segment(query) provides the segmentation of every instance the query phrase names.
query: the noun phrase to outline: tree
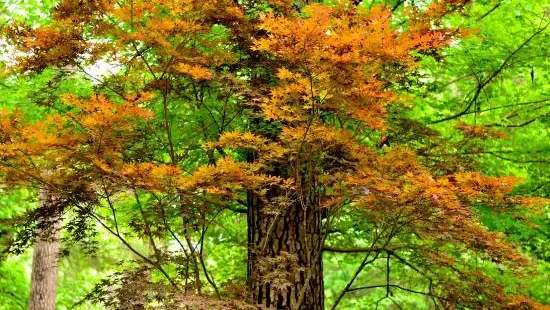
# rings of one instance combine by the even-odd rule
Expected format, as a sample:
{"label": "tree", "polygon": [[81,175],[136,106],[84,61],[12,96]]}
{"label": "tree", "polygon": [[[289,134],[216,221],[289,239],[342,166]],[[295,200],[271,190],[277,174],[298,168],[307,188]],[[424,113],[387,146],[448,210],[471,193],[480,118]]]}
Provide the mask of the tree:
{"label": "tree", "polygon": [[[85,247],[75,246],[64,242],[58,254],[50,258],[59,257],[55,265],[59,270],[59,277],[56,300],[56,308],[61,309],[68,308],[94,287],[95,283],[112,272],[112,263],[131,254],[119,247],[113,237],[103,235],[93,239],[79,240]],[[27,76],[7,77],[0,82],[0,95],[3,107],[10,108],[16,107],[21,110],[26,111],[25,116],[30,121],[42,119],[47,111],[37,107],[36,102],[50,98],[56,94],[69,92],[88,97],[91,92],[91,83],[87,82],[80,78],[56,78],[57,73],[52,70],[47,70],[31,78]],[[0,309],[27,309],[30,296],[32,275],[28,272],[32,267],[33,252],[29,252],[22,255],[2,257],[0,264]],[[17,223],[31,210],[40,205],[39,196],[40,189],[25,187],[15,190],[8,188],[2,188],[2,193],[0,201],[0,242],[2,249],[5,249],[6,243],[17,228]],[[38,247],[40,237],[37,233],[41,230],[28,228],[27,232],[34,235]],[[95,252],[92,256],[89,250],[95,249],[101,249],[101,253]],[[41,224],[37,222],[38,227],[48,228],[48,223]],[[59,236],[64,240],[71,239],[64,233]],[[52,212],[40,213],[52,215]],[[55,288],[48,286],[50,290]]]}
{"label": "tree", "polygon": [[[420,7],[398,4],[367,7],[352,1],[337,1],[332,4],[295,4],[291,1],[157,1],[63,0],[51,11],[52,24],[36,27],[14,22],[4,29],[5,38],[17,49],[13,68],[21,74],[34,74],[48,68],[82,72],[97,82],[97,94],[85,99],[69,94],[40,102],[50,111],[45,119],[31,122],[19,111],[3,111],[0,135],[3,181],[8,185],[44,187],[70,203],[62,210],[71,220],[65,225],[75,240],[92,234],[96,222],[122,242],[139,260],[135,267],[105,283],[88,296],[111,306],[143,305],[143,299],[161,300],[166,307],[239,307],[293,309],[324,309],[322,252],[364,252],[360,264],[331,307],[336,308],[348,293],[370,289],[385,288],[385,299],[400,291],[428,296],[436,307],[503,308],[542,307],[522,295],[506,295],[502,286],[477,267],[477,257],[493,262],[503,272],[517,273],[529,261],[498,233],[488,231],[479,223],[471,206],[473,201],[498,209],[541,205],[541,201],[507,196],[518,182],[515,177],[488,177],[476,172],[472,161],[419,157],[424,149],[469,148],[465,141],[472,138],[495,139],[503,134],[486,127],[458,125],[464,140],[457,143],[406,117],[406,87],[414,79],[421,57],[439,57],[438,51],[471,32],[454,26],[451,17],[463,12],[469,0],[435,1]],[[223,210],[246,213],[248,244],[247,290],[231,289],[230,282],[219,287],[204,257],[208,234]],[[368,266],[384,267],[385,284],[355,285]],[[101,61],[117,68],[114,74],[100,78],[86,68]],[[400,136],[399,141],[381,149],[374,146],[389,130]],[[368,242],[368,246],[335,247],[348,236]],[[131,235],[139,238],[148,246],[143,250],[131,242]],[[25,223],[35,223],[42,215],[39,209]],[[46,168],[53,172],[46,177],[39,173]],[[412,279],[411,287],[402,284],[405,278]],[[408,272],[392,273],[394,268],[404,268]]]}
{"label": "tree", "polygon": [[38,220],[37,227],[38,231],[33,251],[33,258],[31,279],[31,287],[29,303],[29,309],[44,310],[51,310],[55,309],[58,269],[58,259],[60,255],[59,247],[60,231],[59,233],[60,221],[60,216],[63,206],[63,202],[54,195],[49,194],[47,190],[42,190],[40,194],[40,206],[42,215]]}

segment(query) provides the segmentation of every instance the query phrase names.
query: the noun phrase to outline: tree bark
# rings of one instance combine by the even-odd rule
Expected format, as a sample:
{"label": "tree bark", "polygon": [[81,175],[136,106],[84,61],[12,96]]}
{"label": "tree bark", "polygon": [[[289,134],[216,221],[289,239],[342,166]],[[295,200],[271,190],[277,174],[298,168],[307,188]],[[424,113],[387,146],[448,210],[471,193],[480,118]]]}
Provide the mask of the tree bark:
{"label": "tree bark", "polygon": [[39,211],[36,235],[36,242],[34,247],[31,280],[31,287],[29,303],[29,310],[55,310],[55,305],[58,271],[58,261],[60,241],[60,228],[61,220],[60,216],[62,207],[60,199],[52,194],[47,189],[41,189],[39,196]]}
{"label": "tree bark", "polygon": [[267,206],[254,194],[248,193],[248,240],[249,244],[248,259],[248,285],[253,299],[261,309],[309,310],[324,310],[324,295],[321,244],[322,213],[318,203],[306,203],[307,205],[297,202],[279,214],[265,213]]}

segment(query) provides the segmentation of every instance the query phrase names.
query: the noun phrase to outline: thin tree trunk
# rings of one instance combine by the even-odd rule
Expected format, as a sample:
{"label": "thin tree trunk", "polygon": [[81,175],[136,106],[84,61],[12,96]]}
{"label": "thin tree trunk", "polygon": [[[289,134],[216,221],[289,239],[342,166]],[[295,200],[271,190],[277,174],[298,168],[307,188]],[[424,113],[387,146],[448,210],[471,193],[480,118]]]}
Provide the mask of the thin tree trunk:
{"label": "thin tree trunk", "polygon": [[[321,250],[321,244],[322,213],[317,203],[309,203],[305,206],[298,202],[286,209],[281,214],[275,215],[266,211],[266,207],[256,195],[248,193],[248,238],[249,242],[248,261],[248,284],[253,299],[261,309],[269,308],[274,309],[297,310],[324,310],[324,294]],[[301,303],[297,305],[299,299]]]}
{"label": "thin tree trunk", "polygon": [[61,200],[45,189],[41,189],[39,196],[39,212],[36,242],[34,247],[31,280],[31,287],[29,305],[29,310],[55,310],[55,305],[58,271],[58,261],[60,241],[59,235],[60,228]]}

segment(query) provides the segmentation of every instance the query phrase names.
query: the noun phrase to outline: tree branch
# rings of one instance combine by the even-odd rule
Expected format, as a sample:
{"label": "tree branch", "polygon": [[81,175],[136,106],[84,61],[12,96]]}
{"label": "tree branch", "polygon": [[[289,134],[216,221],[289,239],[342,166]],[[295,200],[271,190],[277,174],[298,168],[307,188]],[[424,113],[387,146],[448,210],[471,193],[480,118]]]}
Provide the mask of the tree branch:
{"label": "tree branch", "polygon": [[163,275],[176,290],[180,290],[179,286],[168,274],[162,267],[159,262],[153,261],[145,256],[139,252],[134,248],[119,234],[113,230],[102,221],[99,216],[92,212],[90,215],[103,227],[113,235],[119,239],[127,248],[137,256],[147,263],[159,270]]}
{"label": "tree branch", "polygon": [[543,99],[541,100],[533,101],[517,103],[515,104],[511,104],[494,107],[488,108],[483,110],[475,111],[470,111],[465,113],[465,114],[481,113],[494,110],[502,109],[510,107],[520,106],[527,105],[542,103],[550,101],[550,99]]}
{"label": "tree branch", "polygon": [[344,248],[338,247],[324,246],[322,250],[326,252],[347,253],[359,253],[378,252],[383,251],[387,249],[384,249],[379,247],[361,248]]}
{"label": "tree branch", "polygon": [[514,50],[502,63],[497,70],[496,70],[486,79],[482,82],[477,84],[476,90],[473,97],[469,102],[465,109],[458,113],[454,115],[442,118],[443,119],[436,120],[427,124],[435,124],[450,120],[455,119],[467,114],[472,106],[476,103],[480,94],[484,87],[490,83],[497,75],[501,73],[514,56],[521,50],[538,35],[544,31],[550,24],[550,22],[535,32]]}
{"label": "tree branch", "polygon": [[403,0],[398,0],[396,4],[392,7],[391,11],[394,12],[406,1]]}
{"label": "tree branch", "polygon": [[403,287],[399,285],[391,284],[383,284],[379,285],[374,285],[357,287],[348,289],[349,292],[360,290],[376,288],[387,288],[388,286],[409,292],[417,294],[419,294],[427,296],[433,296],[437,298],[439,298],[438,296],[434,296],[433,294],[426,292],[417,291]]}
{"label": "tree branch", "polygon": [[501,4],[501,2],[499,2],[488,11],[478,18],[477,21],[479,21],[486,17],[497,9]]}
{"label": "tree branch", "polygon": [[541,118],[544,118],[548,116],[550,114],[548,113],[547,113],[531,119],[522,123],[516,124],[499,124],[497,123],[484,125],[484,126],[489,127],[501,127],[514,128],[523,127],[528,125],[532,123]]}

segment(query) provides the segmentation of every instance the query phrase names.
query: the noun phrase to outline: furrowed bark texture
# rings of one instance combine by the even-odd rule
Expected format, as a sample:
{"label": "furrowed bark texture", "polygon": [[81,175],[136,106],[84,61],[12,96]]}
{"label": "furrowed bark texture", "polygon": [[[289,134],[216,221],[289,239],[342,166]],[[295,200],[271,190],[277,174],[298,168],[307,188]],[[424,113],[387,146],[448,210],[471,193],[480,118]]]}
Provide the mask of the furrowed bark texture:
{"label": "furrowed bark texture", "polygon": [[39,207],[40,215],[38,219],[37,236],[33,254],[33,259],[31,279],[31,287],[29,303],[29,310],[55,310],[55,305],[58,271],[58,258],[60,242],[59,237],[60,225],[61,201],[55,196],[45,189],[40,189]]}
{"label": "furrowed bark texture", "polygon": [[[253,299],[257,304],[259,309],[312,310],[324,310],[324,295],[322,261],[320,254],[322,240],[321,235],[322,213],[317,203],[309,204],[305,206],[297,202],[279,215],[265,213],[265,206],[256,195],[248,193],[248,238],[249,242],[248,261],[248,283]],[[290,254],[297,258],[297,265],[274,264],[276,269],[263,268],[270,259],[280,257],[283,254]],[[269,279],[287,273],[291,274],[288,278],[289,285],[278,287],[276,283],[271,283]],[[305,289],[301,304],[295,305],[306,282],[309,282]]]}

